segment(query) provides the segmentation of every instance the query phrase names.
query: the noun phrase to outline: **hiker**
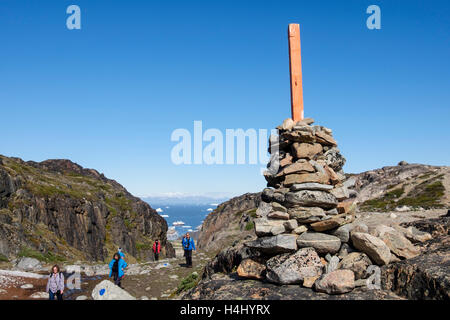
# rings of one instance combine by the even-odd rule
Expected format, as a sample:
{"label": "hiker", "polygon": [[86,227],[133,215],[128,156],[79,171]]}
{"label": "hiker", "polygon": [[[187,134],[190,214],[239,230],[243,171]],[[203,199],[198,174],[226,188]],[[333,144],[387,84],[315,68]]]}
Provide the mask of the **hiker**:
{"label": "hiker", "polygon": [[153,249],[155,260],[156,261],[160,260],[159,259],[159,254],[161,250],[161,245],[158,239],[156,240],[155,241],[153,245]]}
{"label": "hiker", "polygon": [[194,240],[191,238],[189,233],[186,233],[186,235],[183,246],[185,252],[186,262],[187,267],[192,268],[192,250],[196,250]]}
{"label": "hiker", "polygon": [[119,246],[118,251],[119,255],[124,259],[125,259],[125,255],[122,251],[122,248],[120,247]]}
{"label": "hiker", "polygon": [[[184,235],[183,235],[181,243],[183,248],[184,249],[185,247],[186,238],[186,234]],[[184,255],[182,256],[186,257],[186,250],[184,250],[184,251]]]}
{"label": "hiker", "polygon": [[114,282],[117,286],[121,287],[121,282],[122,278],[124,275],[124,270],[127,266],[127,264],[123,258],[121,256],[119,252],[114,254],[113,258],[109,265],[110,270],[109,277],[113,277],[114,278]]}
{"label": "hiker", "polygon": [[58,301],[59,300],[63,300],[64,284],[64,276],[60,270],[59,266],[58,265],[54,265],[51,270],[51,272],[46,286],[46,290],[49,294],[49,300],[54,300],[56,295]]}

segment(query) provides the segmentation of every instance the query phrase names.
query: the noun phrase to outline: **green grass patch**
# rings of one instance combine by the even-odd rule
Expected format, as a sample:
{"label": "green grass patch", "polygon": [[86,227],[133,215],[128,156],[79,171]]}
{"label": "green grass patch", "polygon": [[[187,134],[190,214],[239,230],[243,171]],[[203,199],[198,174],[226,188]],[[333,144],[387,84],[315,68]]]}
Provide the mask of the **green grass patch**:
{"label": "green grass patch", "polygon": [[193,273],[191,274],[182,280],[176,291],[177,294],[181,294],[180,293],[191,289],[195,287],[197,284],[199,280],[199,277],[197,273]]}
{"label": "green grass patch", "polygon": [[245,230],[249,231],[253,229],[254,227],[254,222],[251,221],[247,223],[245,227]]}
{"label": "green grass patch", "polygon": [[27,257],[34,258],[42,262],[61,262],[65,261],[65,258],[61,256],[55,254],[50,251],[49,251],[45,253],[44,254],[28,247],[22,247],[18,255],[20,257]]}
{"label": "green grass patch", "polygon": [[0,253],[0,262],[9,262],[9,259],[4,255]]}

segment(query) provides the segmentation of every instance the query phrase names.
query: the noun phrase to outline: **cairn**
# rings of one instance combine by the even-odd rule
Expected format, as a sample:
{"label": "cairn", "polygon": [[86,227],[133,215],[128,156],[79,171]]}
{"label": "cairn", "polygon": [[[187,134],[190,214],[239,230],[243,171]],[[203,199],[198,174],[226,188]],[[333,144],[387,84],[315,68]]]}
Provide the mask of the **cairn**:
{"label": "cairn", "polygon": [[271,157],[267,170],[264,174],[269,187],[262,191],[262,201],[256,212],[257,217],[254,222],[257,239],[243,244],[253,252],[240,263],[236,273],[242,277],[268,281],[279,284],[300,284],[306,287],[314,287],[317,291],[335,294],[350,292],[355,286],[355,280],[368,278],[367,268],[374,262],[379,265],[388,264],[391,258],[391,252],[383,241],[368,234],[367,226],[355,225],[355,207],[351,198],[356,197],[356,192],[350,189],[355,183],[354,179],[347,179],[342,169],[346,160],[340,153],[331,130],[322,126],[312,125],[315,121],[309,118],[296,122],[288,118],[278,128],[278,136],[269,138]]}
{"label": "cairn", "polygon": [[324,232],[332,230],[349,223],[354,220],[352,201],[349,200],[351,193],[348,188],[355,182],[347,179],[342,169],[346,159],[340,154],[337,144],[332,135],[332,130],[321,126],[312,126],[314,120],[309,118],[295,123],[290,119],[286,119],[278,128],[278,137],[271,137],[270,141],[271,161],[268,165],[268,169],[264,174],[270,188],[265,188],[262,194],[263,205],[258,209],[257,214],[262,218],[255,221],[255,229],[257,236],[261,237],[289,233],[300,235],[307,231]]}

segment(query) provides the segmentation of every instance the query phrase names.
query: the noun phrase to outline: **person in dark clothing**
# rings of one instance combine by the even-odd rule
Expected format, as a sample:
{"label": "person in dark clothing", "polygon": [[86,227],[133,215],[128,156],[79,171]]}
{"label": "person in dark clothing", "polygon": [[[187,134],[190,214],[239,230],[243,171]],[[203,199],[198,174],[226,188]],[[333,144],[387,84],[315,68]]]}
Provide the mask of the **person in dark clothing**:
{"label": "person in dark clothing", "polygon": [[156,261],[160,260],[159,259],[159,255],[161,250],[161,245],[158,239],[156,240],[155,241],[153,245],[153,249],[155,260]]}
{"label": "person in dark clothing", "polygon": [[114,281],[114,282],[117,286],[121,287],[121,281],[124,275],[124,270],[127,266],[127,264],[124,259],[123,260],[121,256],[119,253],[115,253],[112,260],[109,265],[110,271],[109,278],[113,277]]}
{"label": "person in dark clothing", "polygon": [[188,234],[187,232],[186,237],[183,243],[184,251],[185,251],[186,263],[187,267],[192,268],[192,250],[196,251],[194,240],[191,238],[189,232]]}

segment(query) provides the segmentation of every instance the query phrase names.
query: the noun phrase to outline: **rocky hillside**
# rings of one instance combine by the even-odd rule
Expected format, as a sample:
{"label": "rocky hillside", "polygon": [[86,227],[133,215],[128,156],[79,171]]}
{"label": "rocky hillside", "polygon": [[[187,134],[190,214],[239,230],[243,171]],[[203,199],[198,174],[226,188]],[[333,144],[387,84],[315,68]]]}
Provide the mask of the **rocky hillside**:
{"label": "rocky hillside", "polygon": [[256,218],[256,211],[261,200],[261,193],[248,193],[241,196],[233,198],[219,205],[214,211],[209,214],[202,224],[202,228],[198,236],[198,247],[203,250],[208,251],[213,250],[217,250],[230,245],[235,241],[242,239],[249,235],[254,234],[254,228],[253,219]]}
{"label": "rocky hillside", "polygon": [[92,169],[86,169],[68,160],[49,160],[38,163],[33,161],[25,162],[20,159],[0,156],[0,252],[2,260],[23,256],[35,257],[43,261],[77,260],[102,261],[109,259],[120,245],[130,258],[145,260],[151,258],[151,246],[155,238],[161,239],[163,246],[163,255],[174,256],[174,249],[166,240],[167,225],[165,220],[146,203],[131,195],[123,186]]}
{"label": "rocky hillside", "polygon": [[442,166],[443,167],[418,164],[408,164],[403,161],[397,166],[391,166],[369,171],[354,175],[350,178],[355,180],[355,191],[356,201],[361,211],[383,211],[419,209],[446,208],[450,207],[450,167]]}

